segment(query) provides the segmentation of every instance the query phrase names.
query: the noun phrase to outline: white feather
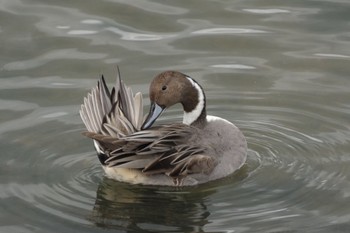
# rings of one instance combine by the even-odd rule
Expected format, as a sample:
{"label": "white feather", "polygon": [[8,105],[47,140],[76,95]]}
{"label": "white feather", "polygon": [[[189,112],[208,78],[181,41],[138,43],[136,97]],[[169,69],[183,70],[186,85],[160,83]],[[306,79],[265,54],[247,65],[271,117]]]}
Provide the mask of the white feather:
{"label": "white feather", "polygon": [[198,103],[195,109],[194,109],[190,112],[184,112],[183,121],[183,123],[188,125],[192,124],[195,120],[197,120],[201,113],[204,107],[204,96],[202,88],[194,81],[189,77],[187,77],[187,78],[195,88],[198,92]]}

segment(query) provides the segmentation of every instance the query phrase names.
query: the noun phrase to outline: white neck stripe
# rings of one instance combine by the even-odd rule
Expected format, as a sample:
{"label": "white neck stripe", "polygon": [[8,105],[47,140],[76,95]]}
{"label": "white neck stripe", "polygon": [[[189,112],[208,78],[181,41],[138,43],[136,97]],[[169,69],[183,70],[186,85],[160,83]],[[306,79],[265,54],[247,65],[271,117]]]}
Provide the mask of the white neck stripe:
{"label": "white neck stripe", "polygon": [[185,112],[184,110],[183,123],[189,125],[196,121],[202,112],[204,107],[204,96],[202,88],[191,78],[187,76],[186,78],[190,81],[193,87],[197,90],[198,94],[198,103],[196,107],[190,112]]}

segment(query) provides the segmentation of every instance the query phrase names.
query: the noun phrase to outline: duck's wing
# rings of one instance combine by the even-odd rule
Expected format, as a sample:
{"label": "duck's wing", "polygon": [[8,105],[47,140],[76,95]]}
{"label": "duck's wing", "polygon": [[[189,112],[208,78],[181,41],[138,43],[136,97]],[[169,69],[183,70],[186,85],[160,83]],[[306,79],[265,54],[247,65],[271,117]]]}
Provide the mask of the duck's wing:
{"label": "duck's wing", "polygon": [[120,77],[119,68],[117,73],[116,84],[110,93],[103,76],[102,76],[98,82],[96,87],[92,88],[92,89],[85,98],[80,110],[80,115],[88,131],[108,136],[120,137],[131,134],[139,130],[140,130],[143,120],[143,111],[142,94],[140,93],[133,94],[132,90],[124,84]]}
{"label": "duck's wing", "polygon": [[162,126],[134,133],[124,137],[118,138],[90,132],[83,133],[87,136],[99,142],[105,152],[109,156],[104,162],[106,166],[112,167],[138,169],[147,175],[160,174],[165,174],[172,177],[182,177],[194,173],[203,173],[207,174],[211,172],[216,165],[216,161],[213,157],[206,155],[204,146],[191,146],[187,143],[193,131],[193,127],[179,123],[170,125]]}

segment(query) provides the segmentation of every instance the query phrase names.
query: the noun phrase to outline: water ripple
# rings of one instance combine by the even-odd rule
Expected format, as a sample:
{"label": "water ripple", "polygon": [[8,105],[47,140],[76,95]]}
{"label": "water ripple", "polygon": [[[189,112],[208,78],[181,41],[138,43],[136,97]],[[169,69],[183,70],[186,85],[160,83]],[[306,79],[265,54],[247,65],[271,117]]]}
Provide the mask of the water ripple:
{"label": "water ripple", "polygon": [[91,35],[99,33],[97,32],[99,31],[87,30],[71,30],[67,32],[67,34],[72,35]]}
{"label": "water ripple", "polygon": [[346,55],[338,54],[332,54],[320,53],[316,53],[313,55],[322,57],[337,58],[350,58],[350,56]]}
{"label": "water ripple", "polygon": [[241,28],[211,28],[207,29],[203,29],[192,32],[192,34],[199,35],[205,35],[222,34],[246,34],[263,33],[267,33],[267,31],[259,30],[255,29]]}
{"label": "water ripple", "polygon": [[172,37],[172,35],[157,35],[137,33],[127,32],[115,27],[107,27],[106,30],[109,31],[110,31],[116,34],[121,35],[121,39],[131,41],[152,41],[161,40],[167,38]]}
{"label": "water ripple", "polygon": [[285,13],[290,13],[290,11],[289,10],[281,9],[243,9],[243,11],[246,11],[251,13],[262,14],[268,14]]}
{"label": "water ripple", "polygon": [[237,69],[241,69],[245,70],[247,69],[251,70],[252,69],[256,69],[256,67],[240,64],[216,64],[218,65],[213,65],[210,67],[217,68],[222,68]]}

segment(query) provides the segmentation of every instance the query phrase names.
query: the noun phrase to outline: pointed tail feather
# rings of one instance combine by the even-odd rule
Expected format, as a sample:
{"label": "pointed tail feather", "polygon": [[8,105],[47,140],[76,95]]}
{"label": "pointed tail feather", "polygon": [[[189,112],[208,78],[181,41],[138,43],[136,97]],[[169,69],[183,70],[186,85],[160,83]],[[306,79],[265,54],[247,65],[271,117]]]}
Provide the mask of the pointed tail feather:
{"label": "pointed tail feather", "polygon": [[123,83],[120,74],[119,67],[117,67],[117,72],[116,83],[111,92],[107,86],[103,75],[98,82],[96,87],[93,88],[84,100],[84,104],[81,105],[80,114],[81,118],[85,125],[88,131],[96,133],[101,133],[105,135],[122,136],[130,134],[140,130],[143,120],[143,108],[142,93],[137,93],[134,95],[131,89]]}

